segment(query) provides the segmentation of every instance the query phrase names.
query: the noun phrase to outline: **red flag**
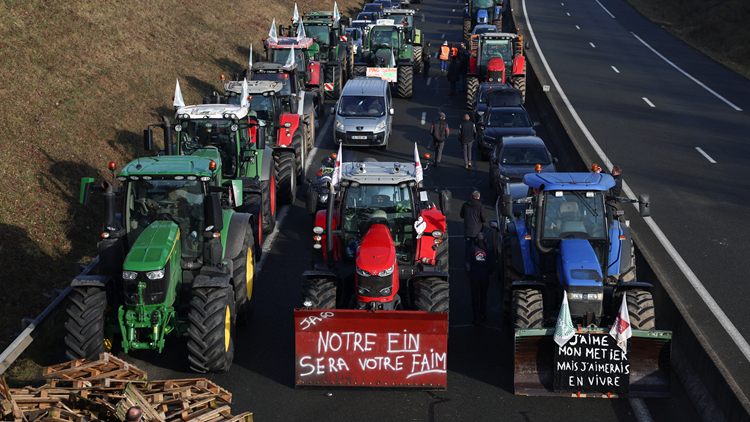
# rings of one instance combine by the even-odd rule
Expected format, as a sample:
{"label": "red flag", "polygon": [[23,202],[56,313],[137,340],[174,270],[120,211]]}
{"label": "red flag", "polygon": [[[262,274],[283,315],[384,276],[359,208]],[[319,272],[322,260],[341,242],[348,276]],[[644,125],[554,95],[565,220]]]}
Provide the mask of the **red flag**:
{"label": "red flag", "polygon": [[610,331],[610,335],[616,340],[617,344],[623,351],[627,351],[627,341],[632,335],[631,327],[627,305],[627,292],[623,296],[622,303],[618,314],[614,322]]}

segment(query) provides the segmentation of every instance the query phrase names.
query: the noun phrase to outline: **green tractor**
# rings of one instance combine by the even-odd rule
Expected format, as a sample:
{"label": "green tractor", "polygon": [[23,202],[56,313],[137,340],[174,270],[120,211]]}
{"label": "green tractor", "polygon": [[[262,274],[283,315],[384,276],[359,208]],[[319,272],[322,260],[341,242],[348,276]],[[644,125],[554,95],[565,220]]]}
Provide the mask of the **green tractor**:
{"label": "green tractor", "polygon": [[348,40],[342,20],[336,20],[333,11],[304,12],[302,18],[306,36],[312,38],[314,42],[309,50],[309,54],[317,58],[323,68],[324,82],[325,99],[337,99],[347,80],[352,77],[354,56],[353,40]]}
{"label": "green tractor", "polygon": [[414,16],[416,11],[412,9],[387,9],[383,11],[385,19],[391,19],[396,23],[405,26],[405,38],[407,43],[412,45],[414,61],[414,74],[421,74],[425,66],[422,59],[422,53],[424,49],[426,41],[422,35],[422,31],[416,28],[414,22]]}
{"label": "green tractor", "polygon": [[[92,272],[73,280],[66,310],[65,335],[66,354],[69,359],[94,359],[114,346],[116,336],[125,354],[135,350],[163,351],[167,336],[186,336],[189,367],[196,372],[225,372],[230,369],[234,355],[234,338],[237,324],[248,322],[252,312],[256,256],[254,247],[253,216],[232,209],[242,205],[242,180],[233,180],[221,186],[223,171],[220,159],[206,155],[187,156],[166,155],[138,159],[128,164],[116,174],[119,185],[106,182],[96,185],[93,178],[82,178],[80,202],[87,205],[94,191],[103,192],[105,217],[96,260]],[[116,164],[111,161],[110,170],[115,179]],[[172,147],[166,139],[168,153]],[[122,203],[118,212],[116,202]]]}
{"label": "green tractor", "polygon": [[421,59],[421,53],[418,59],[414,53],[414,47],[407,40],[407,27],[399,24],[394,24],[392,19],[384,23],[381,19],[378,24],[370,26],[365,51],[357,60],[354,65],[354,77],[369,76],[376,76],[393,83],[396,82],[398,95],[404,98],[411,98],[413,93],[413,80],[415,71],[416,61]]}

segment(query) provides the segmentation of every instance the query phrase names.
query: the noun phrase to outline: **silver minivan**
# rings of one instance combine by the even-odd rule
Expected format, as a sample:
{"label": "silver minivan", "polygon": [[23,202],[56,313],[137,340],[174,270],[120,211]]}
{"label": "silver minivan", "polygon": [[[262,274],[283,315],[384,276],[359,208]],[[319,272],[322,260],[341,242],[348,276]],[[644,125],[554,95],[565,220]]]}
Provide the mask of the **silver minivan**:
{"label": "silver minivan", "polygon": [[381,146],[386,148],[391,134],[392,121],[394,112],[392,98],[389,83],[379,78],[356,78],[347,82],[335,106],[331,108],[331,113],[335,116],[334,129],[334,141],[337,145],[342,144],[348,146]]}

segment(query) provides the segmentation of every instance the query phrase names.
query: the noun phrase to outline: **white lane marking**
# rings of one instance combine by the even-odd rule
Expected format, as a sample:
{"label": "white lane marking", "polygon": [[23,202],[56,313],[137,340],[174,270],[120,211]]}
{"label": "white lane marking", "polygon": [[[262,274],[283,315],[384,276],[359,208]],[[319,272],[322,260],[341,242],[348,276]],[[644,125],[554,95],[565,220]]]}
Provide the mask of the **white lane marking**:
{"label": "white lane marking", "polygon": [[564,6],[564,3],[561,3],[562,6]]}
{"label": "white lane marking", "polygon": [[424,125],[426,121],[426,112],[422,112],[421,119],[421,125]]}
{"label": "white lane marking", "polygon": [[580,31],[580,27],[577,25],[575,25],[576,29],[579,29]]}
{"label": "white lane marking", "polygon": [[428,77],[427,84],[429,87],[432,78],[430,77],[429,79]]}
{"label": "white lane marking", "polygon": [[701,154],[711,163],[716,163],[716,161],[699,147],[696,147],[696,150]]}
{"label": "white lane marking", "polygon": [[611,66],[611,67],[615,72],[619,74],[620,72],[615,66]]}
{"label": "white lane marking", "polygon": [[633,409],[638,422],[654,422],[642,398],[630,398],[629,401]]}
{"label": "white lane marking", "polygon": [[650,107],[654,108],[656,106],[646,97],[642,97],[642,98]]}
{"label": "white lane marking", "polygon": [[630,32],[634,37],[663,60],[681,73],[706,90],[733,108],[737,111],[742,111],[742,109],[732,103],[692,76],[673,63],[648,44],[642,39],[635,34],[636,33]]}
{"label": "white lane marking", "polygon": [[588,43],[593,47],[591,48],[596,48],[596,47],[593,42]]}
{"label": "white lane marking", "polygon": [[450,24],[451,22],[451,20],[449,20],[448,19],[447,24]]}
{"label": "white lane marking", "polygon": [[600,0],[596,0],[596,1],[609,16],[614,19],[616,17],[606,9],[599,1]]}
{"label": "white lane marking", "polygon": [[452,12],[455,12],[456,10],[457,9],[452,9]]}
{"label": "white lane marking", "polygon": [[443,40],[445,38],[445,34],[443,33],[441,37]]}
{"label": "white lane marking", "polygon": [[[750,346],[702,284],[695,274],[679,254],[665,235],[651,217],[644,217],[644,221],[648,224],[651,229],[701,298],[716,317],[748,361],[750,361]],[[591,134],[571,104],[549,66],[536,38],[528,17],[525,0],[522,1],[526,23],[541,60],[551,80],[574,119],[602,161],[609,168],[613,167],[611,162]],[[623,192],[631,199],[636,199],[634,194],[623,180]],[[637,210],[639,204],[633,204]]]}
{"label": "white lane marking", "polygon": [[568,15],[566,16],[571,16],[570,13],[565,13]]}

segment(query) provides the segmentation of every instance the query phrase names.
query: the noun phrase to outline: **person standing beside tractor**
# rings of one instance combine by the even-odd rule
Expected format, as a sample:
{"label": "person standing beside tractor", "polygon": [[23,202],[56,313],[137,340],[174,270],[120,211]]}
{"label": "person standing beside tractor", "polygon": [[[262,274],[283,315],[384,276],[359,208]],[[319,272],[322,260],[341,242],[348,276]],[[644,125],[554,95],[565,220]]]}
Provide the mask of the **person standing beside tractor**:
{"label": "person standing beside tractor", "polygon": [[433,141],[435,156],[435,162],[434,162],[436,169],[440,165],[444,143],[450,132],[446,121],[446,117],[444,113],[440,112],[438,118],[433,123],[430,129]]}
{"label": "person standing beside tractor", "polygon": [[473,143],[477,134],[476,126],[474,124],[470,119],[469,114],[465,114],[464,121],[460,124],[459,133],[459,139],[462,145],[465,167],[467,169],[472,166],[472,151]]}
{"label": "person standing beside tractor", "polygon": [[448,68],[450,56],[450,49],[446,40],[440,48],[440,52],[439,57],[441,64],[441,74],[446,76]]}
{"label": "person standing beside tractor", "polygon": [[457,56],[454,56],[450,61],[450,65],[447,74],[447,78],[450,83],[450,91],[449,96],[456,96],[456,85],[460,78],[460,63]]}
{"label": "person standing beside tractor", "polygon": [[620,197],[622,190],[622,170],[621,166],[613,166],[611,174],[615,182],[615,186],[610,189],[611,196]]}
{"label": "person standing beside tractor", "polygon": [[431,42],[426,40],[426,44],[422,51],[422,57],[424,65],[423,70],[423,77],[425,78],[429,78],[430,58],[430,50]]}
{"label": "person standing beside tractor", "polygon": [[471,260],[470,255],[472,246],[476,239],[477,235],[483,231],[483,225],[487,219],[483,206],[480,200],[480,192],[476,190],[472,192],[470,200],[463,204],[460,212],[460,216],[464,221],[464,235],[466,240],[465,251],[465,266],[467,271],[469,271],[469,265]]}
{"label": "person standing beside tractor", "polygon": [[470,61],[470,52],[464,48],[464,44],[462,42],[459,51],[460,73],[459,92],[465,92],[467,88],[466,83],[466,79],[468,72]]}
{"label": "person standing beside tractor", "polygon": [[489,282],[490,277],[494,271],[495,265],[495,259],[493,251],[489,248],[484,233],[477,233],[476,241],[471,250],[471,258],[469,266],[470,286],[473,315],[473,324],[479,326],[482,321],[486,320],[486,310]]}

